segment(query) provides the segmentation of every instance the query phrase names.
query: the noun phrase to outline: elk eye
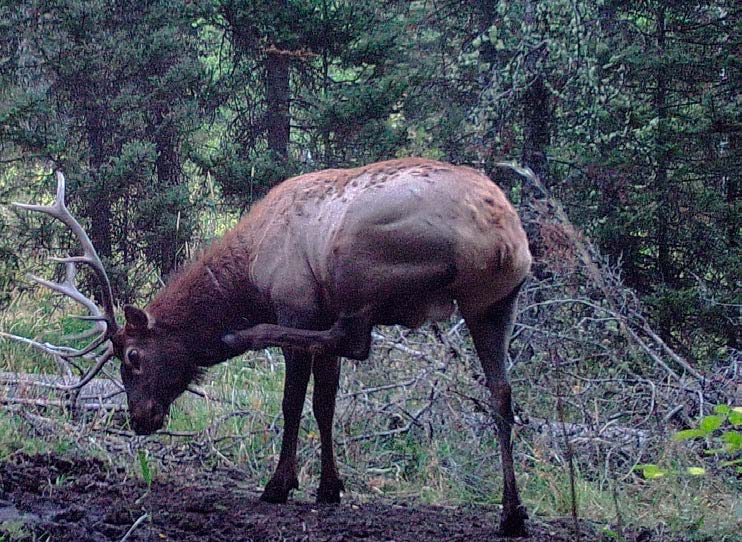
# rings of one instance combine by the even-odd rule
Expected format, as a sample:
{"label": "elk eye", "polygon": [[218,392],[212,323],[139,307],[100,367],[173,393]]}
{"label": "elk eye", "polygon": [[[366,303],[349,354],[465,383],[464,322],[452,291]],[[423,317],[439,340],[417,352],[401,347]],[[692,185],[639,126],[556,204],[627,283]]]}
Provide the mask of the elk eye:
{"label": "elk eye", "polygon": [[127,354],[127,360],[129,364],[133,370],[139,370],[141,361],[139,352],[135,349],[131,349]]}

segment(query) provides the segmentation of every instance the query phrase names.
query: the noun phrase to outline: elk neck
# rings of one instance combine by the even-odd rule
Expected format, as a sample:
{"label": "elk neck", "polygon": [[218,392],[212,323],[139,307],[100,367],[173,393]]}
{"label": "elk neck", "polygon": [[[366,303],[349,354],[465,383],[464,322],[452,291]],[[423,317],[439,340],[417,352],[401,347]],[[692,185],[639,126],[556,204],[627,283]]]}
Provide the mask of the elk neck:
{"label": "elk neck", "polygon": [[249,253],[246,243],[234,232],[230,232],[223,239],[216,241],[198,258],[179,271],[155,297],[147,308],[148,313],[153,316],[157,326],[182,336],[194,353],[199,365],[208,366],[224,361],[228,357],[221,339],[228,332],[248,327],[257,323],[274,321],[271,311],[258,291],[249,279],[248,268]]}

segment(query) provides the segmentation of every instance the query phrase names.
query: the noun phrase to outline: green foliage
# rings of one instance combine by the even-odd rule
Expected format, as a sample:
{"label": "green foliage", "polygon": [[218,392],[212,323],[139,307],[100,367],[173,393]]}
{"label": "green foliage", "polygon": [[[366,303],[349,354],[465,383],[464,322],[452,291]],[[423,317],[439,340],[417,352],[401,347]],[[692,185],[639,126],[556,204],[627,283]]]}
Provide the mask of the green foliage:
{"label": "green foliage", "polygon": [[60,453],[69,450],[72,444],[68,437],[61,436],[56,443],[51,443],[39,437],[31,437],[24,432],[24,424],[23,420],[20,416],[4,411],[0,411],[0,460],[4,460],[13,454],[18,452],[22,452],[30,455],[52,451]]}
{"label": "green foliage", "polygon": [[149,458],[148,451],[140,448],[137,452],[137,458],[139,469],[140,474],[142,478],[147,485],[148,488],[151,488],[154,476],[151,462]]}
{"label": "green foliage", "polygon": [[[715,414],[706,415],[698,421],[697,426],[676,432],[672,437],[674,441],[683,441],[695,439],[703,439],[708,445],[703,454],[720,459],[718,463],[721,468],[733,468],[737,475],[742,474],[742,433],[738,430],[742,425],[742,407],[732,407],[721,404],[714,407]],[[668,474],[688,474],[694,476],[702,476],[707,472],[705,467],[691,466],[687,467],[682,471],[662,468],[654,464],[638,464],[634,468],[642,474],[648,480],[660,478]]]}
{"label": "green foliage", "polygon": [[[164,275],[186,256],[184,247],[192,234],[193,207],[181,168],[186,159],[186,141],[204,119],[203,96],[196,92],[207,86],[204,69],[199,60],[193,28],[195,14],[189,3],[162,0],[143,7],[119,2],[113,10],[106,2],[69,2],[32,9],[30,5],[4,13],[12,23],[2,45],[7,54],[6,71],[0,74],[6,83],[0,114],[7,119],[9,129],[1,133],[4,155],[21,164],[8,179],[9,186],[23,185],[36,162],[50,160],[68,174],[70,206],[88,222],[91,237],[114,274],[114,288],[125,300],[131,296],[125,273],[144,254]],[[145,212],[132,215],[128,209],[135,202]],[[145,241],[150,251],[140,250]],[[142,240],[142,231],[152,236]]]}
{"label": "green foliage", "polygon": [[214,175],[224,194],[243,208],[281,180],[304,169],[360,164],[393,156],[405,142],[408,127],[394,122],[392,118],[409,87],[409,78],[401,62],[404,56],[400,34],[406,21],[400,15],[402,9],[393,3],[388,6],[319,0],[287,0],[276,3],[222,2],[209,14],[213,24],[223,28],[229,48],[219,64],[225,67],[220,83],[232,91],[219,95],[227,137],[219,142],[221,152],[209,156],[203,163]]}
{"label": "green foliage", "polygon": [[666,475],[667,471],[654,464],[637,464],[634,469],[641,472],[646,479],[651,480],[656,478],[660,478]]}
{"label": "green foliage", "polygon": [[[716,405],[715,410],[716,414],[706,416],[699,421],[698,427],[678,432],[674,437],[675,440],[685,440],[697,438],[706,439],[710,446],[704,453],[711,456],[729,458],[719,462],[722,467],[734,467],[738,475],[742,473],[742,434],[739,430],[742,425],[742,407],[730,407],[726,405]],[[703,474],[703,469],[695,468],[691,474]]]}
{"label": "green foliage", "polygon": [[[740,218],[738,129],[740,110],[734,91],[739,75],[734,46],[740,23],[730,2],[672,3],[660,0],[637,4],[614,2],[450,2],[436,11],[426,2],[367,3],[321,0],[258,2],[161,0],[141,6],[81,0],[38,7],[32,1],[0,6],[0,164],[3,168],[0,203],[17,193],[32,196],[51,190],[43,175],[48,157],[69,172],[72,208],[86,219],[93,238],[114,274],[114,286],[124,301],[139,295],[150,280],[144,261],[164,275],[188,256],[188,244],[196,232],[201,187],[214,181],[229,207],[240,213],[278,181],[305,170],[359,164],[400,155],[418,154],[491,168],[499,158],[521,158],[540,171],[577,222],[622,269],[624,280],[641,294],[665,342],[705,364],[739,348]],[[0,244],[0,305],[8,300],[6,282],[17,278],[22,262],[16,243]],[[39,238],[26,221],[17,225],[0,212],[0,239]],[[537,198],[517,180],[497,179],[525,205]]]}

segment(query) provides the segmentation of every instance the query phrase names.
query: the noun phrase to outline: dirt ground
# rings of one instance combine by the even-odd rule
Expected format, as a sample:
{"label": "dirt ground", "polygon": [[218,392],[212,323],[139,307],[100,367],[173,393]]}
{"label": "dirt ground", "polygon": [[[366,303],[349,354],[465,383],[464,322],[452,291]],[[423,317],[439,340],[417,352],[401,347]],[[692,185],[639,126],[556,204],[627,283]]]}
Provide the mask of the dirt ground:
{"label": "dirt ground", "polygon": [[[44,455],[17,455],[0,466],[0,540],[47,540],[57,542],[126,541],[238,541],[335,542],[361,540],[367,542],[496,541],[497,510],[486,508],[444,508],[411,503],[388,502],[358,503],[347,500],[340,506],[295,502],[283,506],[261,503],[258,492],[246,488],[246,482],[223,472],[200,471],[175,479],[155,480],[149,490],[142,480],[126,479],[124,472],[96,460]],[[572,542],[576,540],[572,519],[536,519],[529,523],[531,542]],[[623,533],[627,542],[659,542],[680,541],[645,530]],[[581,522],[581,541],[606,541],[614,539],[603,532],[603,526]]]}

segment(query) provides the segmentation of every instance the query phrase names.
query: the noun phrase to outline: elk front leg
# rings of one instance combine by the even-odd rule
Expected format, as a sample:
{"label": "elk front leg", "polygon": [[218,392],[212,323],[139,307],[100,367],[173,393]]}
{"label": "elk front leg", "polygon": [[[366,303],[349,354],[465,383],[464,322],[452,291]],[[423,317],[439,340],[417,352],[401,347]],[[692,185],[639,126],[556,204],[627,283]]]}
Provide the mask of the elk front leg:
{"label": "elk front leg", "polygon": [[285,364],[286,368],[284,392],[282,407],[284,419],[284,427],[281,451],[277,467],[272,477],[261,496],[261,500],[273,503],[285,503],[291,490],[298,488],[297,467],[297,462],[296,458],[298,434],[306,392],[311,370],[311,356],[306,352],[284,349]]}
{"label": "elk front leg", "polygon": [[340,492],[345,489],[338,475],[335,459],[333,437],[333,423],[340,370],[339,358],[332,356],[316,356],[313,361],[314,390],[313,395],[313,409],[320,433],[321,445],[321,477],[317,495],[317,503],[340,503]]}

